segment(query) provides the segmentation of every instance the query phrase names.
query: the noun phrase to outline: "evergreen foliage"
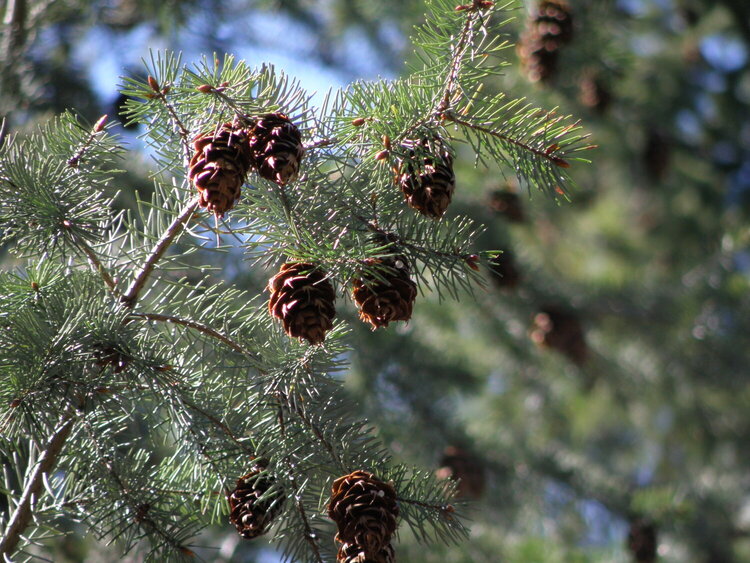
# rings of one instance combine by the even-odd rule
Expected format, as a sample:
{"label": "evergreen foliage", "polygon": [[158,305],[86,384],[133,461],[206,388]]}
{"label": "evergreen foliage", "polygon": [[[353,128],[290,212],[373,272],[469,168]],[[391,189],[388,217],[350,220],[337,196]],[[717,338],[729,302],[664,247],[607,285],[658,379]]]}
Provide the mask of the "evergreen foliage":
{"label": "evergreen foliage", "polygon": [[[530,185],[550,193],[563,193],[569,183],[566,170],[587,147],[575,122],[503,96],[480,96],[483,81],[497,73],[506,43],[501,29],[508,7],[477,1],[458,12],[448,0],[432,0],[427,21],[414,37],[423,66],[398,81],[360,82],[331,94],[318,109],[297,82],[270,66],[253,68],[229,55],[186,65],[173,52],[155,53],[146,64],[146,79],[125,78],[126,119],[142,125],[155,161],[153,196],[138,201],[137,212],[115,211],[118,167],[126,153],[104,118],[92,126],[67,112],[29,136],[11,135],[4,140],[0,162],[0,228],[4,242],[23,263],[0,276],[0,356],[3,433],[2,456],[18,475],[3,482],[9,505],[3,514],[2,554],[33,557],[32,544],[53,529],[61,514],[82,522],[100,538],[117,543],[123,553],[141,548],[152,561],[180,560],[195,556],[193,537],[208,524],[228,521],[227,494],[259,457],[270,461],[265,469],[277,486],[260,496],[285,494],[274,530],[288,560],[322,561],[336,558],[331,525],[322,515],[333,479],[363,468],[395,486],[403,525],[424,543],[462,541],[467,535],[462,513],[451,504],[454,487],[428,472],[393,461],[342,392],[336,375],[347,362],[347,324],[339,320],[321,347],[290,340],[268,314],[265,300],[214,281],[190,260],[192,254],[241,248],[248,262],[273,265],[295,260],[319,266],[342,295],[356,276],[389,283],[378,262],[391,256],[407,259],[420,288],[455,297],[479,280],[473,246],[481,227],[461,216],[434,221],[407,207],[394,180],[400,158],[422,163],[433,157],[430,148],[469,145],[480,162],[508,163]],[[286,186],[251,173],[242,198],[221,224],[202,211],[186,171],[196,149],[192,140],[231,121],[250,127],[262,116],[283,111],[300,130],[306,147],[300,177]]]}

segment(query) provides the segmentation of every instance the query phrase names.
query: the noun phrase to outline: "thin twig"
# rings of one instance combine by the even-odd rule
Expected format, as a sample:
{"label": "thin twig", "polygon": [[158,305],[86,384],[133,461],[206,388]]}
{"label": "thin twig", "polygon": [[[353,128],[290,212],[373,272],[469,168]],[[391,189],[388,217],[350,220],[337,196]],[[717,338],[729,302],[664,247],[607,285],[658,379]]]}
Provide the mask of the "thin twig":
{"label": "thin twig", "polygon": [[290,409],[303,423],[308,429],[312,431],[315,436],[329,453],[331,457],[344,472],[349,472],[349,468],[345,467],[338,455],[337,455],[334,447],[325,437],[321,430],[304,412],[296,403],[292,403],[287,395],[282,392],[277,393],[281,396],[286,407]]}
{"label": "thin twig", "polygon": [[171,535],[160,528],[153,519],[148,516],[148,505],[140,504],[133,494],[132,490],[115,468],[113,458],[107,454],[97,438],[93,429],[88,421],[84,420],[84,426],[98,453],[99,458],[99,462],[106,470],[112,480],[117,486],[123,495],[123,499],[134,515],[134,519],[141,527],[154,533],[161,538],[169,545],[178,551],[185,554],[193,552],[181,544]]}
{"label": "thin twig", "polygon": [[87,139],[71,158],[67,160],[67,165],[71,168],[77,168],[88,150],[90,149],[97,134],[103,131],[107,119],[107,115],[105,114],[98,120],[92,129]]}
{"label": "thin twig", "polygon": [[399,497],[396,497],[396,500],[403,503],[415,505],[424,508],[436,511],[438,511],[446,516],[447,518],[452,519],[453,517],[449,515],[456,511],[455,510],[454,506],[451,504],[436,505],[427,503],[413,499],[407,499]]}
{"label": "thin twig", "polygon": [[250,456],[256,456],[255,452],[247,448],[236,436],[228,426],[216,417],[205,411],[190,401],[184,398],[180,398],[181,402],[191,409],[197,412],[216,425],[236,444]]}
{"label": "thin twig", "polygon": [[37,500],[43,485],[43,478],[51,472],[64,445],[73,427],[74,420],[70,414],[65,413],[42,453],[36,466],[30,476],[17,506],[9,521],[0,543],[0,553],[8,557],[12,554],[22,535],[32,518],[33,505]]}
{"label": "thin twig", "polygon": [[513,138],[503,133],[461,119],[451,112],[448,112],[444,114],[447,119],[457,124],[492,136],[519,147],[536,155],[546,159],[558,166],[565,168],[569,167],[569,163],[562,158],[544,150],[537,149],[523,142]]}
{"label": "thin twig", "polygon": [[166,251],[177,236],[183,229],[185,224],[189,219],[199,205],[199,198],[197,197],[192,199],[172,222],[159,239],[122,298],[123,303],[127,306],[132,308],[137,301],[140,292],[145,285],[156,264]]}
{"label": "thin twig", "polygon": [[[324,563],[318,544],[317,534],[315,534],[309,523],[304,506],[302,502],[300,491],[296,479],[292,476],[291,483],[295,492],[296,502],[296,506],[303,524],[305,531],[305,540],[309,543],[317,562],[320,563]],[[290,471],[293,472],[293,468],[287,459]]]}
{"label": "thin twig", "polygon": [[130,317],[136,319],[141,319],[159,322],[167,322],[176,324],[197,330],[222,342],[234,350],[254,360],[259,360],[258,355],[248,350],[227,336],[204,324],[199,322],[163,314],[149,313],[132,313]]}
{"label": "thin twig", "polygon": [[104,282],[113,294],[117,296],[118,294],[115,281],[114,280],[98,258],[94,251],[85,241],[76,239],[75,243],[86,256],[93,271],[99,274]]}
{"label": "thin twig", "polygon": [[337,144],[340,141],[336,138],[325,138],[308,144],[304,144],[303,147],[305,151]]}
{"label": "thin twig", "polygon": [[166,96],[167,90],[163,89],[155,93],[155,97],[161,100],[165,107],[174,125],[178,130],[185,153],[186,162],[190,161],[192,154],[192,149],[190,143],[190,133],[189,131],[177,114],[173,105],[168,101]]}
{"label": "thin twig", "polygon": [[467,17],[458,42],[452,54],[450,69],[445,88],[444,93],[436,110],[436,114],[441,114],[450,108],[450,101],[453,96],[455,86],[459,76],[462,63],[463,55],[470,37],[474,22],[479,11],[472,9],[468,11]]}

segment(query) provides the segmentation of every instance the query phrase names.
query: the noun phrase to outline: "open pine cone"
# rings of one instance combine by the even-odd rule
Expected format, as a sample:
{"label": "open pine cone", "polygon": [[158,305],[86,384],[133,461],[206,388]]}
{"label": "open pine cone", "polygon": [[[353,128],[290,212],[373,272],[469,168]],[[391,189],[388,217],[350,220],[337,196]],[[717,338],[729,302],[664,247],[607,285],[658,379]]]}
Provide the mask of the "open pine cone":
{"label": "open pine cone", "polygon": [[441,466],[436,472],[436,476],[440,479],[451,479],[459,481],[457,491],[458,497],[479,499],[483,495],[485,488],[485,474],[484,469],[478,460],[462,449],[453,446],[449,446],[445,448],[441,461]]}
{"label": "open pine cone", "polygon": [[551,78],[556,73],[560,48],[571,41],[573,37],[573,22],[570,7],[564,0],[544,0],[539,3],[533,16],[528,20],[526,30],[522,35],[518,44],[518,50],[521,61],[527,71],[529,79],[534,82]]}
{"label": "open pine cone", "polygon": [[283,186],[293,180],[297,175],[304,150],[299,129],[283,113],[271,113],[259,117],[250,130],[250,146],[252,163],[262,177]]}
{"label": "open pine cone", "polygon": [[370,266],[383,266],[379,273],[383,280],[367,275],[354,279],[352,296],[359,309],[360,319],[371,324],[374,329],[387,326],[392,321],[407,321],[411,318],[413,307],[417,292],[416,285],[409,276],[409,268],[406,258],[399,256],[385,259],[369,259],[365,262]]}
{"label": "open pine cone", "polygon": [[572,361],[578,365],[584,364],[588,356],[588,349],[583,329],[579,319],[574,313],[567,311],[560,307],[552,305],[544,306],[534,317],[534,325],[531,331],[531,338],[536,344],[554,349],[566,355]]}
{"label": "open pine cone", "polygon": [[491,210],[505,218],[508,222],[515,223],[522,223],[526,220],[522,202],[517,193],[508,189],[494,190],[489,196],[487,203]]}
{"label": "open pine cone", "polygon": [[277,490],[262,500],[258,500],[273,486],[273,478],[263,474],[266,464],[262,461],[255,465],[249,473],[238,480],[235,488],[227,497],[230,510],[230,522],[236,527],[239,534],[246,539],[253,539],[267,532],[275,518],[284,506],[282,490]]}
{"label": "open pine cone", "polygon": [[357,545],[352,543],[342,543],[339,548],[337,555],[337,563],[395,563],[395,552],[390,542],[383,548],[375,554],[369,554]]}
{"label": "open pine cone", "polygon": [[193,142],[194,153],[190,161],[188,178],[192,181],[199,193],[200,205],[220,217],[232,208],[240,197],[241,189],[250,166],[250,149],[246,130],[229,123],[225,123],[217,129],[198,135]]}
{"label": "open pine cone", "polygon": [[332,327],[335,314],[335,295],[333,287],[326,274],[313,264],[297,262],[283,264],[279,272],[268,282],[268,289],[271,294],[268,307],[271,315],[281,320],[288,336],[305,339],[313,345],[323,343],[326,334]]}
{"label": "open pine cone", "polygon": [[511,289],[517,287],[521,279],[521,275],[516,265],[515,258],[512,251],[506,250],[501,254],[490,259],[489,264],[489,268],[493,273],[492,280],[498,288]]}
{"label": "open pine cone", "polygon": [[370,560],[377,561],[376,557],[388,548],[392,534],[396,531],[399,509],[396,499],[396,492],[393,486],[380,480],[369,472],[358,470],[334,481],[332,488],[332,493],[328,508],[329,517],[337,524],[338,530],[336,539],[345,544],[354,544],[346,549],[346,554],[354,553],[357,549],[364,553],[364,557],[361,561]]}
{"label": "open pine cone", "polygon": [[421,158],[416,155],[414,149],[420,145],[424,149],[428,149],[426,141],[406,141],[401,145],[406,148],[410,155],[399,167],[400,173],[396,180],[406,199],[409,206],[430,217],[439,218],[445,213],[452,199],[455,188],[455,177],[452,164],[452,157],[449,151],[440,147],[430,147],[433,154]]}
{"label": "open pine cone", "polygon": [[657,534],[656,527],[651,523],[640,519],[636,519],[631,522],[627,538],[627,546],[633,557],[634,563],[654,563],[657,557],[658,547]]}

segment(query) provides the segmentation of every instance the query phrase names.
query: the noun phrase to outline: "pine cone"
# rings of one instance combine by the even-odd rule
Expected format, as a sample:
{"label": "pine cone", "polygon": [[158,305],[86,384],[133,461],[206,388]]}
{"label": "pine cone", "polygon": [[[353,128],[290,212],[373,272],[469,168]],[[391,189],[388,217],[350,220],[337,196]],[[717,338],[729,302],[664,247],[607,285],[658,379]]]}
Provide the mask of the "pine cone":
{"label": "pine cone", "polygon": [[[430,150],[427,141],[406,141],[401,145],[406,148],[409,154],[405,162],[401,162],[399,175],[397,181],[404,195],[409,206],[430,217],[439,218],[444,214],[450,203],[455,189],[455,177],[452,165],[452,157],[449,151],[444,148],[434,147]],[[415,153],[415,149],[419,144],[423,150],[431,151],[432,155],[421,158]]]}
{"label": "pine cone", "polygon": [[189,166],[189,178],[194,184],[199,193],[201,206],[220,217],[232,208],[240,196],[242,186],[250,166],[250,150],[246,131],[230,123],[225,123],[216,130],[199,135],[193,140],[194,153]]}
{"label": "pine cone", "polygon": [[634,563],[653,563],[656,561],[658,545],[656,527],[652,524],[641,519],[637,519],[631,522],[627,540],[627,546],[633,557]]}
{"label": "pine cone", "polygon": [[236,527],[239,534],[246,539],[253,539],[267,532],[275,518],[284,506],[284,494],[279,488],[262,500],[258,500],[273,486],[274,481],[272,476],[262,474],[267,464],[264,460],[259,460],[249,473],[238,480],[236,487],[227,497],[230,510],[230,522]]}
{"label": "pine cone", "polygon": [[483,495],[485,488],[485,475],[484,470],[480,463],[467,452],[460,448],[450,446],[445,448],[443,456],[441,460],[441,466],[436,472],[436,476],[440,479],[445,479],[449,478],[458,481],[458,487],[457,492],[459,497],[479,499]]}
{"label": "pine cone", "polygon": [[583,105],[592,109],[600,114],[604,114],[608,108],[612,100],[612,94],[601,76],[595,70],[584,74],[579,82],[579,100]]}
{"label": "pine cone", "polygon": [[642,158],[645,169],[650,179],[656,182],[663,180],[669,168],[671,157],[671,141],[669,137],[661,131],[655,128],[650,128],[647,133],[645,145],[643,149]]}
{"label": "pine cone", "polygon": [[287,334],[292,337],[303,338],[313,345],[323,343],[326,334],[332,327],[335,314],[335,295],[333,287],[326,274],[311,263],[292,262],[284,264],[279,271],[268,283],[268,289],[271,294],[268,307],[271,315],[281,320]]}
{"label": "pine cone", "polygon": [[557,350],[565,355],[578,365],[582,365],[588,357],[588,350],[582,326],[577,316],[556,306],[545,306],[534,318],[534,326],[531,332],[531,338],[537,344]]}
{"label": "pine cone", "polygon": [[490,195],[488,201],[489,208],[496,213],[502,216],[508,221],[514,223],[521,223],[525,221],[525,216],[522,203],[517,193],[508,189],[494,190]]}
{"label": "pine cone", "polygon": [[371,324],[374,328],[387,327],[390,321],[407,321],[411,318],[413,307],[417,292],[416,285],[410,278],[408,263],[405,257],[398,256],[384,259],[366,259],[367,266],[383,266],[378,272],[382,280],[367,274],[353,281],[353,287],[352,296],[359,309],[359,315],[360,319]]}
{"label": "pine cone", "polygon": [[332,488],[332,495],[328,507],[329,517],[337,524],[338,530],[336,538],[341,543],[354,545],[346,549],[346,556],[358,549],[365,554],[361,561],[370,560],[376,561],[378,556],[387,550],[392,535],[396,529],[396,520],[399,514],[399,509],[396,499],[396,491],[392,485],[381,481],[372,474],[362,470],[358,470],[334,481]]}
{"label": "pine cone", "polygon": [[339,548],[337,555],[337,563],[395,563],[395,551],[390,543],[373,555],[368,555],[365,551],[355,544],[351,543],[343,543]]}
{"label": "pine cone", "polygon": [[544,0],[538,4],[536,12],[527,22],[527,26],[518,43],[518,50],[522,65],[526,68],[529,78],[532,82],[548,80],[556,73],[560,48],[571,41],[573,36],[573,23],[570,8],[567,3],[562,0]]}
{"label": "pine cone", "polygon": [[489,264],[490,269],[495,275],[492,276],[492,280],[497,287],[511,289],[517,287],[521,279],[521,275],[517,269],[513,252],[506,250],[501,254],[490,259]]}
{"label": "pine cone", "polygon": [[299,129],[283,113],[271,113],[259,117],[250,130],[250,138],[251,162],[261,176],[282,186],[293,180],[297,175],[304,150]]}

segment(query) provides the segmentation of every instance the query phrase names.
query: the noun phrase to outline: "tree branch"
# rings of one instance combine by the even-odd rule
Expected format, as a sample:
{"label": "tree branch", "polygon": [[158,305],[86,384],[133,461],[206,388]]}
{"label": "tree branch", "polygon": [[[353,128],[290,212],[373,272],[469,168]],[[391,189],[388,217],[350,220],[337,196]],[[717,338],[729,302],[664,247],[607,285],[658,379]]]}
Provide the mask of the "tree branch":
{"label": "tree branch", "polygon": [[28,478],[26,485],[18,504],[10,519],[4,534],[0,542],[0,553],[7,557],[12,554],[22,535],[32,518],[33,507],[42,488],[44,477],[52,470],[63,447],[72,429],[74,421],[71,415],[65,414],[62,418],[39,459],[35,468]]}
{"label": "tree branch", "polygon": [[103,265],[92,248],[83,240],[76,240],[75,243],[86,256],[93,271],[99,274],[104,282],[113,294],[117,297],[118,293],[116,287],[116,283],[107,270]]}
{"label": "tree branch", "polygon": [[[296,479],[292,476],[291,483],[295,491],[295,503],[305,530],[305,538],[311,548],[317,562],[320,563],[324,563],[324,561],[319,550],[317,536],[310,525],[306,513]],[[291,472],[294,473],[294,469],[287,460]]]}
{"label": "tree branch", "polygon": [[563,168],[567,168],[571,165],[567,161],[560,157],[555,155],[554,151],[550,151],[537,149],[523,142],[513,138],[503,133],[464,120],[458,117],[452,112],[447,112],[442,114],[449,120],[457,124],[489,135],[516,146],[520,148],[550,161],[556,165]]}
{"label": "tree branch", "polygon": [[149,313],[133,313],[129,316],[134,319],[140,319],[161,322],[168,322],[194,329],[220,341],[236,351],[254,360],[260,359],[256,354],[248,350],[232,339],[204,324],[199,322],[163,314]]}
{"label": "tree branch", "polygon": [[138,272],[122,298],[123,303],[128,307],[132,308],[137,301],[140,292],[145,285],[156,264],[166,251],[177,236],[183,229],[185,224],[198,206],[200,198],[196,197],[192,199],[172,222],[157,242],[150,254]]}
{"label": "tree branch", "polygon": [[450,104],[461,69],[463,55],[469,41],[475,19],[478,13],[476,9],[472,8],[468,12],[466,20],[457,44],[453,51],[451,60],[450,71],[446,80],[446,84],[443,95],[436,109],[436,114],[441,114],[450,108]]}

